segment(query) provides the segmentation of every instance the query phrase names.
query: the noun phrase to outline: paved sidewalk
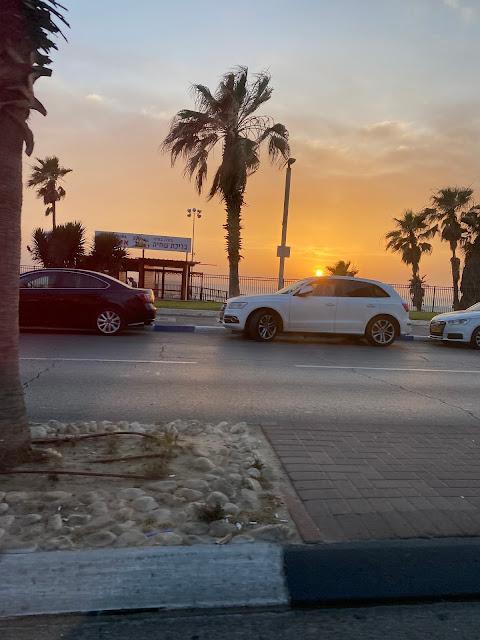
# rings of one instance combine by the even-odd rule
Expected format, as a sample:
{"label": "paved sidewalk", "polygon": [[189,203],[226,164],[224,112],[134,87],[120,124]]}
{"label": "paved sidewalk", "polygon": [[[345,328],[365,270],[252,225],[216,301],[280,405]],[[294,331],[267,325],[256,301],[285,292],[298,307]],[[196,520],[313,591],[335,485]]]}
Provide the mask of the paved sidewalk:
{"label": "paved sidewalk", "polygon": [[472,426],[426,427],[410,424],[390,425],[386,415],[384,428],[368,425],[344,427],[320,424],[316,428],[267,426],[263,429],[285,469],[298,495],[320,532],[320,539],[326,542],[421,537],[480,536],[480,427],[472,419]]}

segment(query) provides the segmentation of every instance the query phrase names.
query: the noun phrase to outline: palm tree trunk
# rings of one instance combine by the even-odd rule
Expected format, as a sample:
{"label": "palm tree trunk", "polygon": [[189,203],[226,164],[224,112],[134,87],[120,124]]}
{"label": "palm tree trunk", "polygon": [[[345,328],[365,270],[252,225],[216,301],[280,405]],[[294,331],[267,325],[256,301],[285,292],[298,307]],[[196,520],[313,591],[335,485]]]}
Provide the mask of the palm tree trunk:
{"label": "palm tree trunk", "polygon": [[459,304],[459,289],[460,267],[460,259],[456,255],[455,249],[452,249],[451,268],[452,273],[453,291],[453,309],[458,310],[460,305]]}
{"label": "palm tree trunk", "polygon": [[225,198],[226,202],[227,221],[223,228],[226,230],[227,252],[229,264],[229,297],[235,297],[240,295],[239,278],[238,268],[240,259],[241,238],[240,234],[241,228],[241,207],[243,199],[239,193]]}
{"label": "palm tree trunk", "polygon": [[55,199],[52,204],[52,227],[55,232],[56,226],[56,204]]}
{"label": "palm tree trunk", "polygon": [[19,370],[19,339],[18,316],[20,253],[21,232],[22,178],[22,159],[23,141],[20,128],[0,110],[0,236],[2,245],[0,253],[0,426],[0,468],[10,468],[26,458],[30,447],[30,436]]}

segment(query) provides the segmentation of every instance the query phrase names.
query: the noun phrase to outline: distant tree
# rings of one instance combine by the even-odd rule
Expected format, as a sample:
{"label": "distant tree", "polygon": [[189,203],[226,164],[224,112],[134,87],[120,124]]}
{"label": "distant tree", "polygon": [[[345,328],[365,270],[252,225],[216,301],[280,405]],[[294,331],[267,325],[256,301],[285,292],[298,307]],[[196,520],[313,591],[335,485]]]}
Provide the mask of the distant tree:
{"label": "distant tree", "polygon": [[466,308],[480,301],[480,206],[474,206],[461,218],[466,230],[462,240],[462,246],[465,256],[464,266],[460,288],[462,293],[462,297],[460,303],[460,308]]}
{"label": "distant tree", "polygon": [[218,194],[225,205],[227,216],[225,227],[229,268],[229,296],[239,295],[239,281],[238,268],[241,257],[241,214],[248,177],[257,171],[260,165],[260,146],[264,141],[268,143],[268,153],[272,161],[289,158],[288,132],[285,126],[274,122],[271,117],[255,114],[259,107],[269,100],[273,91],[268,73],[258,73],[251,84],[247,82],[248,68],[240,67],[235,71],[225,74],[214,94],[205,86],[198,84],[193,86],[198,110],[185,109],[178,112],[173,120],[168,134],[163,143],[163,148],[170,152],[172,166],[180,155],[185,161],[185,173],[191,178],[195,175],[196,189],[201,194],[207,176],[208,160],[212,151],[217,144],[221,146],[221,162],[215,173],[209,192],[209,199]]}
{"label": "distant tree", "polygon": [[447,187],[439,190],[432,198],[432,207],[425,210],[427,218],[434,226],[435,233],[439,232],[441,240],[449,244],[452,255],[450,260],[451,266],[453,289],[453,309],[459,309],[459,297],[460,259],[457,255],[457,249],[461,245],[464,228],[462,224],[462,218],[471,208],[473,190],[469,188]]}
{"label": "distant tree", "polygon": [[118,236],[113,233],[104,233],[95,235],[93,247],[90,255],[86,256],[85,265],[89,268],[97,271],[104,272],[116,277],[123,268],[124,259],[128,257],[128,253],[122,244]]}
{"label": "distant tree", "polygon": [[410,290],[412,297],[412,301],[416,309],[421,312],[424,294],[424,278],[420,277],[419,272],[421,256],[425,253],[431,253],[432,249],[432,245],[426,241],[431,238],[436,231],[429,226],[427,219],[427,215],[423,213],[415,213],[411,210],[405,210],[402,218],[393,218],[397,228],[386,234],[387,249],[401,255],[401,261],[412,267],[412,277],[410,281]]}
{"label": "distant tree", "polygon": [[39,77],[51,75],[49,54],[57,47],[53,39],[61,33],[57,23],[65,21],[62,15],[63,7],[53,0],[3,0],[0,4],[0,237],[1,241],[0,268],[0,468],[10,468],[23,461],[27,460],[30,454],[30,434],[19,370],[18,347],[18,309],[19,293],[18,278],[20,265],[21,243],[22,175],[22,157],[24,148],[27,155],[32,155],[34,144],[33,135],[27,123],[32,108],[46,116],[46,110],[34,95],[34,83]]}
{"label": "distant tree", "polygon": [[58,225],[54,230],[48,232],[38,227],[33,233],[32,240],[32,246],[28,248],[34,261],[39,263],[46,267],[74,268],[80,266],[84,255],[85,235],[85,230],[80,222],[69,222],[62,225]]}
{"label": "distant tree", "polygon": [[352,265],[350,261],[339,260],[332,266],[327,266],[326,268],[330,275],[343,276],[355,276],[358,274],[358,270]]}
{"label": "distant tree", "polygon": [[56,203],[65,197],[66,193],[65,189],[59,184],[63,179],[65,175],[73,170],[65,168],[60,166],[58,157],[57,156],[47,157],[44,160],[37,158],[37,164],[32,169],[31,176],[27,183],[27,187],[37,188],[37,197],[42,198],[46,206],[45,215],[47,216],[52,215],[52,228],[56,229]]}

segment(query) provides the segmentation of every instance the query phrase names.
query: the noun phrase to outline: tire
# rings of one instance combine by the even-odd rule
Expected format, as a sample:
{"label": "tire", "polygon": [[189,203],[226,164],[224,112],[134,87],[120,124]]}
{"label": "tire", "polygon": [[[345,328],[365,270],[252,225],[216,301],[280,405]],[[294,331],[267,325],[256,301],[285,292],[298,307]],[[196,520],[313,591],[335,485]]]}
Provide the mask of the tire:
{"label": "tire", "polygon": [[102,335],[109,336],[117,335],[123,330],[124,322],[121,313],[117,310],[113,308],[106,308],[108,309],[103,309],[97,313],[95,320],[95,327],[97,332]]}
{"label": "tire", "polygon": [[275,313],[267,309],[256,311],[251,317],[248,324],[248,336],[252,339],[261,342],[272,342],[278,333],[280,328],[280,324]]}
{"label": "tire", "polygon": [[365,335],[369,343],[374,346],[383,347],[390,346],[395,341],[397,334],[397,327],[394,319],[388,316],[387,315],[373,317],[368,324],[365,333]]}
{"label": "tire", "polygon": [[480,327],[477,327],[472,334],[471,341],[470,340],[471,347],[475,349],[480,350]]}

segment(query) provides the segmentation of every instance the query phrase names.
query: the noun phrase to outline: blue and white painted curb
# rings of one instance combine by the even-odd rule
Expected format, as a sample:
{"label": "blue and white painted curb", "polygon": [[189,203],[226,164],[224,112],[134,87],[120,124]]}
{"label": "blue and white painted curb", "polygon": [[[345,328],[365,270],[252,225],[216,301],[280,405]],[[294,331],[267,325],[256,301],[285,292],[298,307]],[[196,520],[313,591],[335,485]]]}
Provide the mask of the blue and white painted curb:
{"label": "blue and white painted curb", "polygon": [[379,541],[333,544],[281,546],[265,543],[171,547],[132,548],[20,553],[3,553],[0,558],[2,577],[0,584],[0,617],[73,613],[126,612],[136,610],[305,606],[471,598],[480,596],[480,538]]}

